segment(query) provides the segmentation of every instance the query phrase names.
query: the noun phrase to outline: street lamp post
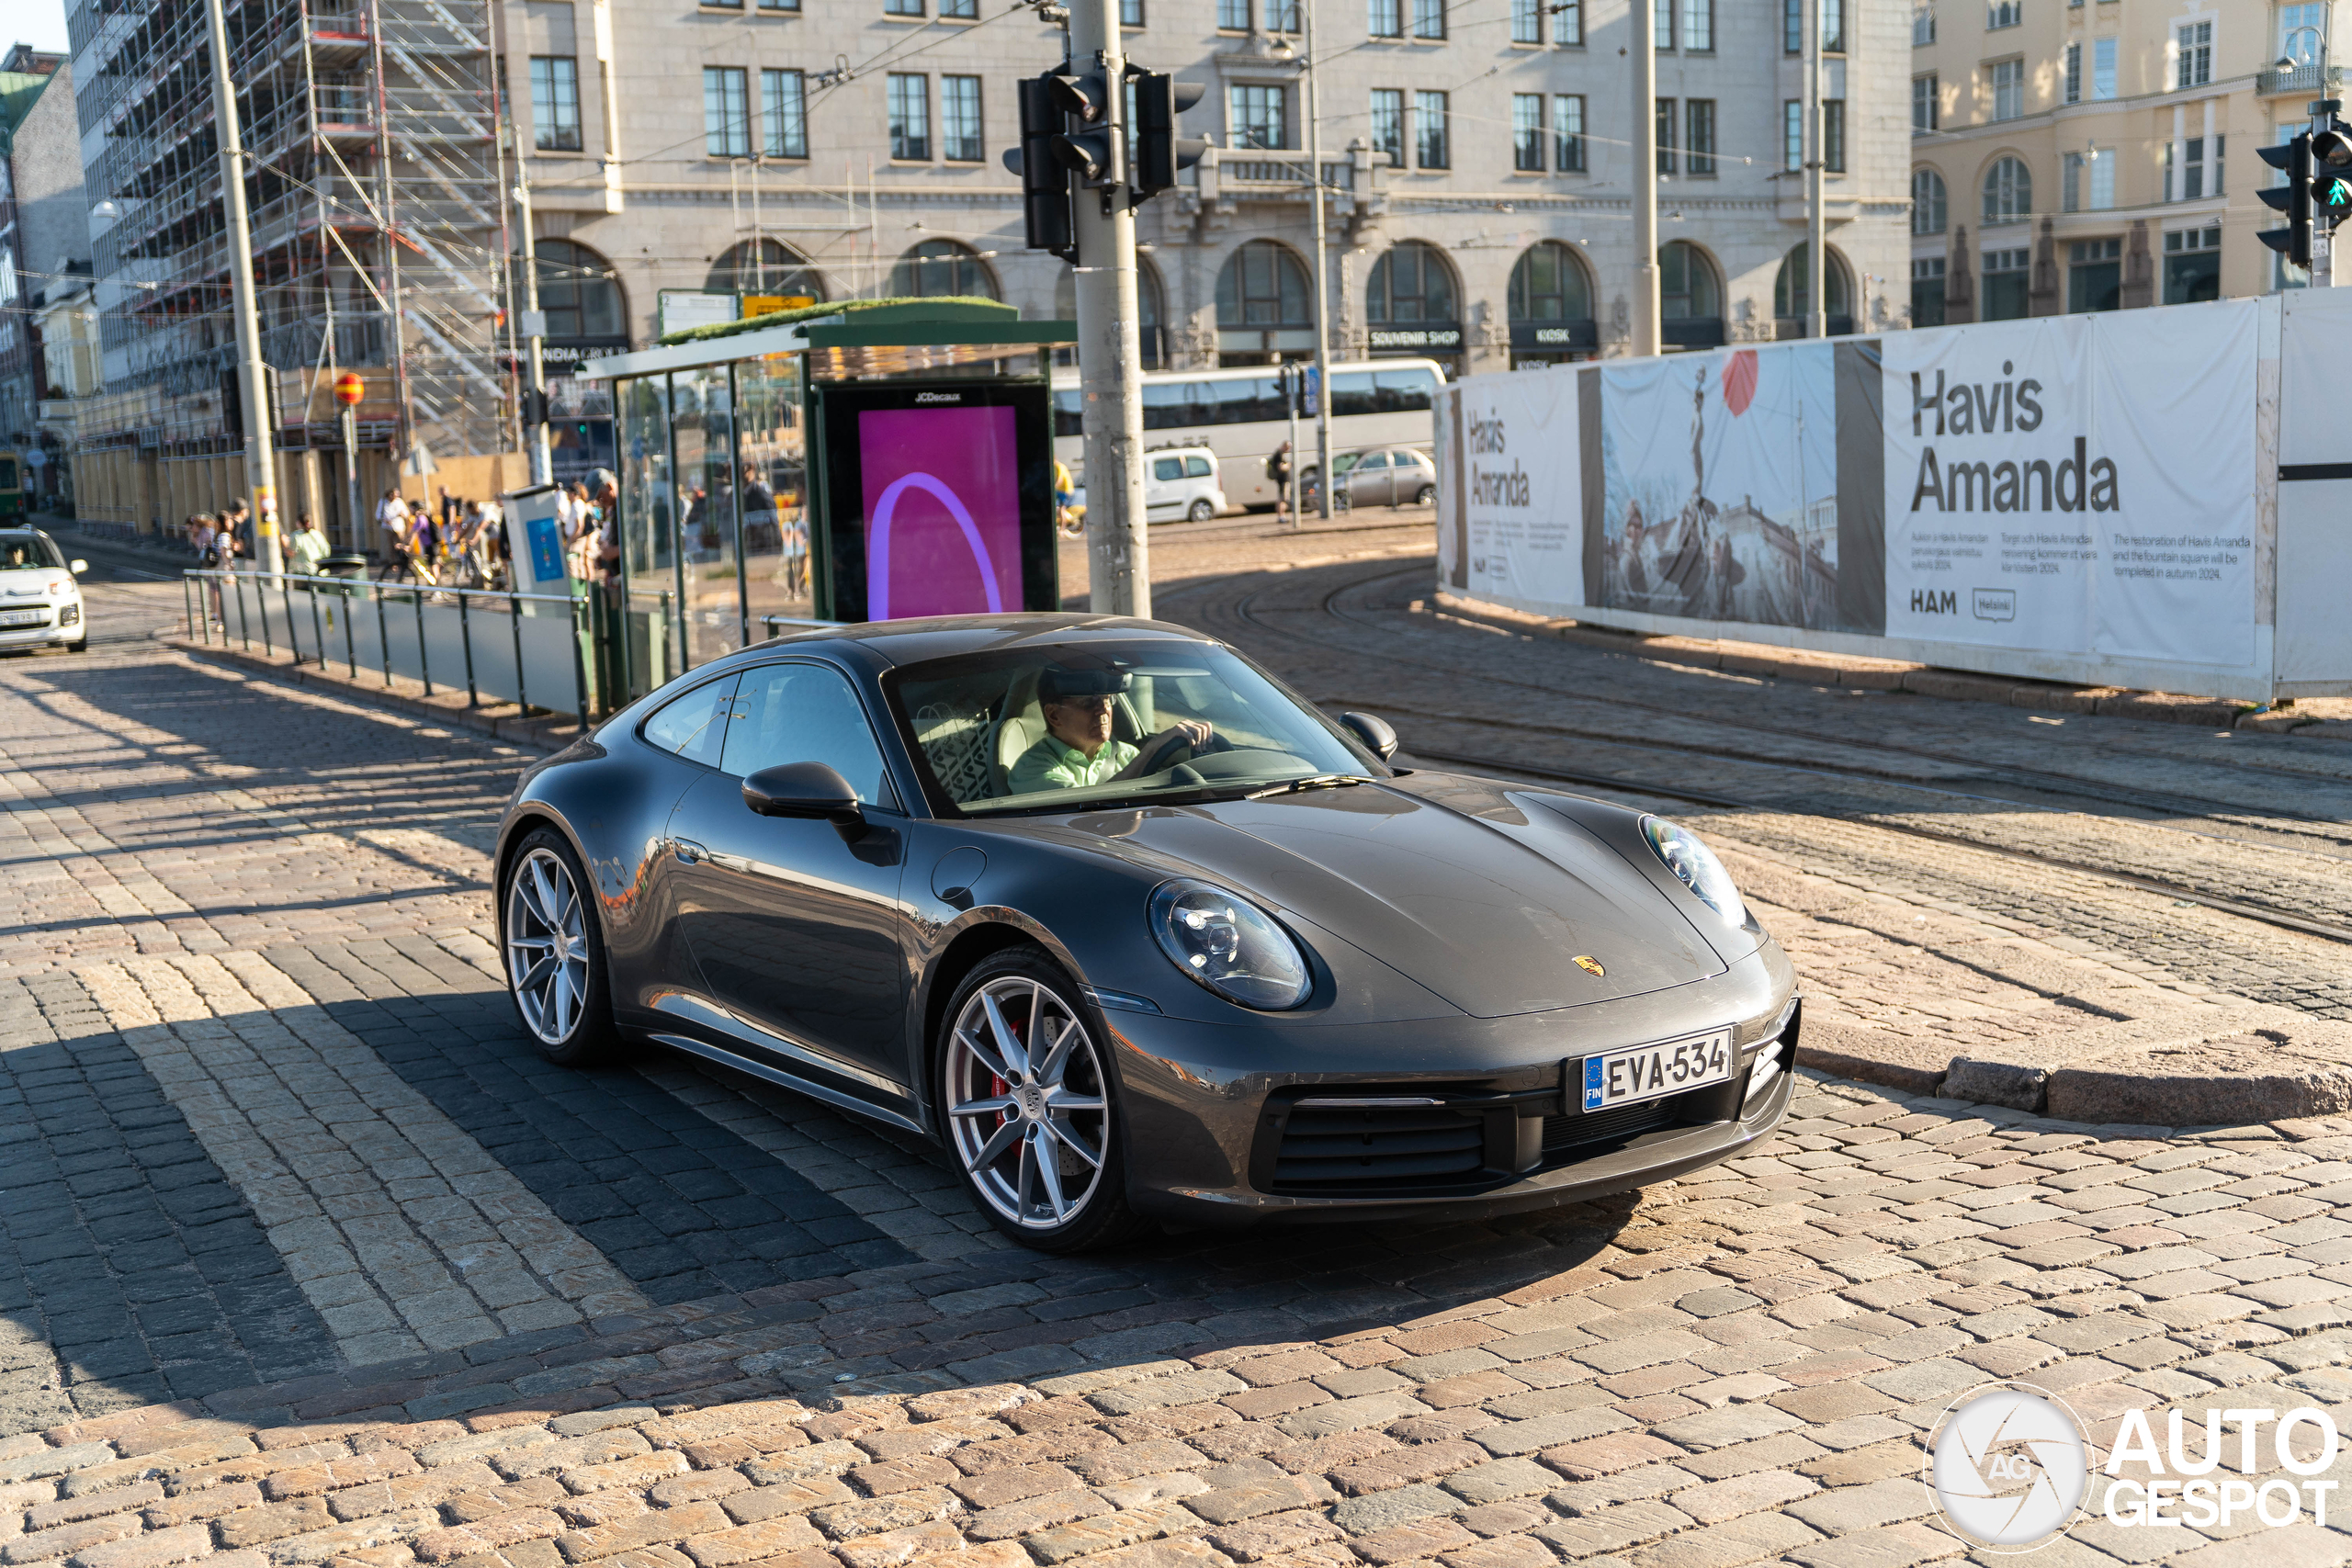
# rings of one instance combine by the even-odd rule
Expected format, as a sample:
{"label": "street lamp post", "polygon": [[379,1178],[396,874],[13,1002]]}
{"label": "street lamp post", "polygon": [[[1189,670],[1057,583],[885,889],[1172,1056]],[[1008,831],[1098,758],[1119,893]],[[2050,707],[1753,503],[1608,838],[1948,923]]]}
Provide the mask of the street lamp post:
{"label": "street lamp post", "polygon": [[[1317,461],[1318,517],[1329,520],[1332,510],[1329,303],[1326,203],[1319,132],[1319,95],[1315,52],[1315,0],[1303,0],[1303,28],[1306,142],[1312,202],[1313,286],[1314,297]],[[1294,446],[1294,474],[1297,469]]]}
{"label": "street lamp post", "polygon": [[254,522],[259,567],[271,574],[282,571],[283,560],[278,536],[269,404],[257,313],[250,223],[243,181],[244,165],[222,0],[208,0],[217,128],[234,316],[240,366],[239,389],[244,438],[246,487]]}
{"label": "street lamp post", "polygon": [[525,288],[524,326],[528,342],[529,409],[528,460],[531,483],[536,486],[551,482],[551,458],[543,356],[545,321],[539,299],[531,197],[527,180],[517,184],[512,192],[518,209]]}
{"label": "street lamp post", "polygon": [[1656,63],[1649,0],[1633,0],[1628,8],[1633,83],[1633,224],[1635,262],[1632,310],[1632,352],[1635,356],[1657,354],[1662,351],[1657,236],[1657,186],[1656,134]]}

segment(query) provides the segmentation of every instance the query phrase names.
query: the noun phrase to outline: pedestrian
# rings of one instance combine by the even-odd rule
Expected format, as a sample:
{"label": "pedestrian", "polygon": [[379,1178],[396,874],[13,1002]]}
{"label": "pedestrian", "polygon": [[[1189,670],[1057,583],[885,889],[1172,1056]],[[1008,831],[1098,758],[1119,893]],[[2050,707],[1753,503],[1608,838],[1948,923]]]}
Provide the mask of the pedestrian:
{"label": "pedestrian", "polygon": [[299,575],[319,575],[322,561],[331,553],[331,547],[311,513],[306,512],[299,514],[297,528],[290,540],[288,570]]}
{"label": "pedestrian", "polygon": [[189,514],[186,525],[188,540],[196,553],[199,568],[209,570],[214,564],[215,527],[209,514]]}
{"label": "pedestrian", "polygon": [[1058,531],[1067,536],[1074,536],[1080,531],[1073,508],[1076,491],[1075,482],[1067,466],[1057,457],[1054,460],[1052,476],[1056,521]]}
{"label": "pedestrian", "polygon": [[256,570],[259,553],[250,512],[245,498],[236,497],[231,502],[221,525],[233,537],[236,554],[245,564],[236,570]]}
{"label": "pedestrian", "polygon": [[1290,513],[1289,489],[1292,471],[1291,446],[1286,440],[1278,446],[1266,460],[1264,476],[1274,485],[1277,494],[1277,520],[1286,520]]}
{"label": "pedestrian", "polygon": [[389,581],[397,567],[407,558],[409,548],[410,519],[407,505],[397,488],[386,490],[376,513],[385,536],[386,569],[384,575]]}

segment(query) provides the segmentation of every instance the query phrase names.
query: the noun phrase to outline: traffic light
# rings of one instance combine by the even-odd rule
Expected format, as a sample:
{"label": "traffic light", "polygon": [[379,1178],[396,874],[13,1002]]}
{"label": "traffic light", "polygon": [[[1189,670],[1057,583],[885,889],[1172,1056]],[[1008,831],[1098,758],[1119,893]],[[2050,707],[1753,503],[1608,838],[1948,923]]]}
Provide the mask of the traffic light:
{"label": "traffic light", "polygon": [[2257,154],[2271,166],[2288,171],[2286,185],[2257,190],[2256,195],[2266,206],[2288,214],[2289,228],[2257,232],[2256,238],[2297,266],[2309,269],[2312,259],[2313,184],[2312,134],[2304,131],[2282,146],[2257,147]]}
{"label": "traffic light", "polygon": [[1090,187],[1110,186],[1121,182],[1119,138],[1113,123],[1111,89],[1104,70],[1098,64],[1081,73],[1071,70],[1066,63],[1062,71],[1048,73],[1044,79],[1050,98],[1075,127],[1050,139],[1051,154],[1078,176],[1081,184]]}
{"label": "traffic light", "polygon": [[527,388],[521,389],[519,412],[521,423],[526,429],[549,423],[549,398],[546,390]]}
{"label": "traffic light", "polygon": [[2333,121],[2328,129],[2312,133],[2311,138],[2313,219],[2325,219],[2332,228],[2352,213],[2352,135],[2341,122]]}
{"label": "traffic light", "polygon": [[1020,145],[1004,152],[1003,161],[1010,171],[1020,175],[1023,185],[1025,246],[1069,258],[1075,257],[1069,173],[1053,153],[1049,143],[1062,130],[1062,114],[1047,86],[1049,76],[1019,80],[1017,93],[1021,134]]}
{"label": "traffic light", "polygon": [[1206,148],[1205,140],[1178,136],[1178,116],[1199,101],[1206,89],[1202,83],[1179,81],[1165,73],[1133,72],[1135,115],[1135,165],[1132,181],[1136,199],[1139,201],[1176,186],[1177,170],[1195,164]]}

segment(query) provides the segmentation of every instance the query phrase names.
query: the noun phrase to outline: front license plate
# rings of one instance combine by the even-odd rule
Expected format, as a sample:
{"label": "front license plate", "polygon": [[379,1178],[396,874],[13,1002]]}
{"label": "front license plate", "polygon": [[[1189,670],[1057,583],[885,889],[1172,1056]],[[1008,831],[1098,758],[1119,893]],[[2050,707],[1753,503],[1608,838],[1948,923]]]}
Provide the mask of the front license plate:
{"label": "front license plate", "polygon": [[1655,1099],[1727,1080],[1733,1076],[1735,1061],[1731,1030],[1727,1027],[1701,1034],[1587,1057],[1584,1063],[1583,1109],[1588,1112]]}
{"label": "front license plate", "polygon": [[18,610],[0,612],[0,626],[17,627],[43,625],[47,619],[47,612],[43,610]]}

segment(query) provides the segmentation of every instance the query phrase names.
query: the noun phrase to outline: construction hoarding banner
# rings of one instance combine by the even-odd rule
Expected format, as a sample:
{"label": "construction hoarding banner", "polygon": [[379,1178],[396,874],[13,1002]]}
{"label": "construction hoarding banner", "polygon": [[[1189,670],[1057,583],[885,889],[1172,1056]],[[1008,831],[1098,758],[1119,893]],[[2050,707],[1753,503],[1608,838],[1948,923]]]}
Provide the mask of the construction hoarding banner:
{"label": "construction hoarding banner", "polygon": [[[2270,627],[2259,557],[2278,507],[2278,418],[2257,412],[2265,330],[2278,344],[2278,300],[2222,302],[1771,344],[1467,378],[1443,389],[1438,404],[1441,586],[1470,599],[1637,632],[1714,636],[2031,677],[2256,697],[2274,694]],[[2352,639],[2337,680],[2352,690]]]}

